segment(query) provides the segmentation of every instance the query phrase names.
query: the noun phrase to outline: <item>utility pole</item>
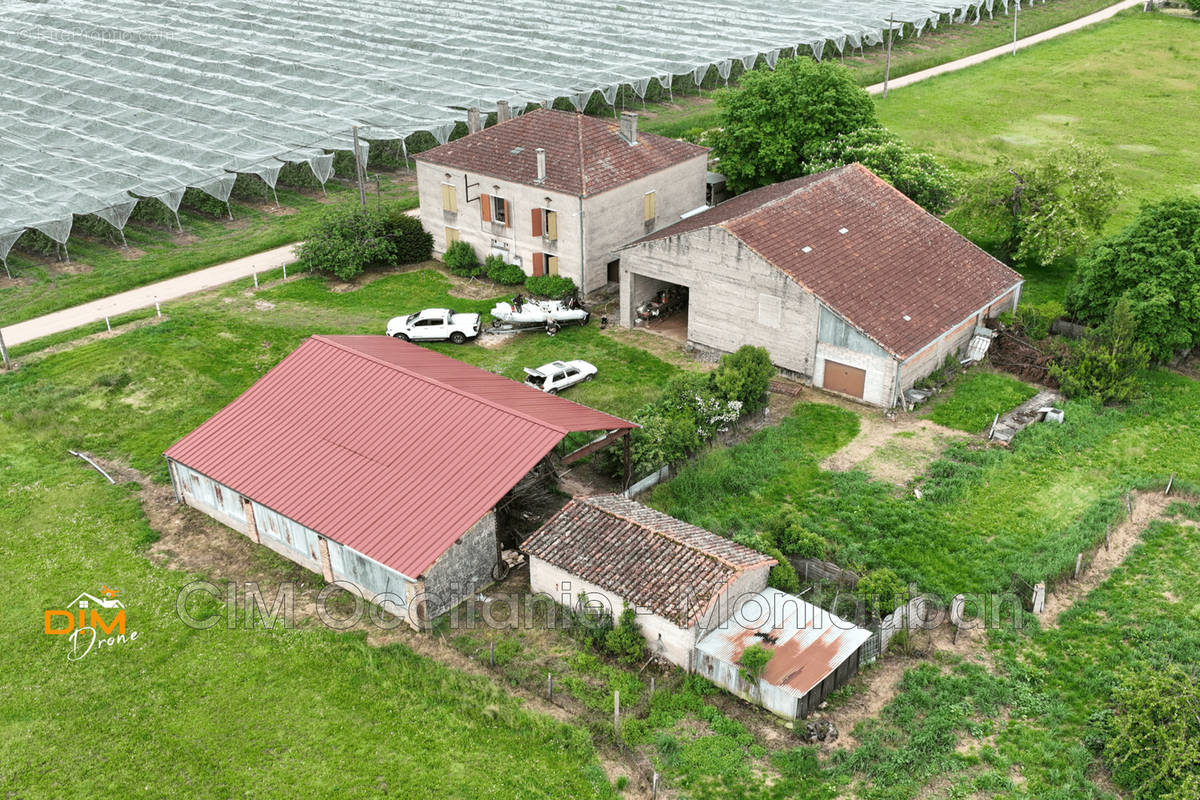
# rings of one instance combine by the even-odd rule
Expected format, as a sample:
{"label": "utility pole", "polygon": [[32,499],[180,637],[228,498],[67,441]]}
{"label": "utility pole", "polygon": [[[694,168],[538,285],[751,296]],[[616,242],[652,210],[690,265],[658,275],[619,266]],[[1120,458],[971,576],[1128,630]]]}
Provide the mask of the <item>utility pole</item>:
{"label": "utility pole", "polygon": [[1017,50],[1017,35],[1019,10],[1021,6],[1021,0],[1016,0],[1013,18],[1013,44],[1012,55],[1016,56]]}
{"label": "utility pole", "polygon": [[882,97],[886,99],[888,91],[888,85],[890,74],[890,64],[893,40],[893,35],[894,13],[889,16],[889,25],[887,51]]}
{"label": "utility pole", "polygon": [[359,145],[358,126],[354,125],[352,129],[353,149],[356,183],[359,195],[361,208],[366,209],[366,195],[364,181],[364,173],[365,167],[362,163]]}

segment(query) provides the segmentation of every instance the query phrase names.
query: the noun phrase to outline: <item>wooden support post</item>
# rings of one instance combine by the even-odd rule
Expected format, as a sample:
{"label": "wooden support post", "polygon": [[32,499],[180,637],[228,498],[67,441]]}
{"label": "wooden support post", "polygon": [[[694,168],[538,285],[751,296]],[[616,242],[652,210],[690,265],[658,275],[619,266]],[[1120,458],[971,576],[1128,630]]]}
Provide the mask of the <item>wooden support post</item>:
{"label": "wooden support post", "polygon": [[1082,568],[1083,553],[1081,551],[1077,556],[1074,575],[1075,579],[1078,579]]}
{"label": "wooden support post", "polygon": [[1172,472],[1165,490],[1164,495],[1169,495],[1172,488],[1174,479],[1177,473]]}
{"label": "wooden support post", "polygon": [[654,772],[652,776],[652,784],[651,789],[652,791],[651,800],[657,800],[658,791],[660,778],[658,773]]}
{"label": "wooden support post", "polygon": [[553,700],[553,681],[552,672],[547,674],[548,699],[552,702]]}
{"label": "wooden support post", "polygon": [[156,314],[158,317],[162,317],[161,309],[159,301],[155,297],[155,301]]}
{"label": "wooden support post", "polygon": [[326,583],[334,583],[334,577],[327,539],[323,537],[318,537],[318,548],[321,564],[322,575]]}
{"label": "wooden support post", "polygon": [[258,278],[257,271],[253,271],[253,279],[255,289],[259,288],[259,283]]}
{"label": "wooden support post", "polygon": [[247,520],[247,534],[254,542],[261,543],[260,535],[257,529],[255,517],[252,502],[248,499],[243,497],[242,500],[244,510]]}

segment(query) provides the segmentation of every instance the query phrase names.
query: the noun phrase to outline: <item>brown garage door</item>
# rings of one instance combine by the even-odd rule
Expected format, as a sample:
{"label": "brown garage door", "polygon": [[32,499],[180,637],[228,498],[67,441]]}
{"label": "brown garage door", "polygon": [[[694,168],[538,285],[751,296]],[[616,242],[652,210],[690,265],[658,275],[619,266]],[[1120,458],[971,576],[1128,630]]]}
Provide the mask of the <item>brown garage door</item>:
{"label": "brown garage door", "polygon": [[824,388],[861,399],[864,395],[865,379],[866,371],[836,362],[826,360],[824,374]]}

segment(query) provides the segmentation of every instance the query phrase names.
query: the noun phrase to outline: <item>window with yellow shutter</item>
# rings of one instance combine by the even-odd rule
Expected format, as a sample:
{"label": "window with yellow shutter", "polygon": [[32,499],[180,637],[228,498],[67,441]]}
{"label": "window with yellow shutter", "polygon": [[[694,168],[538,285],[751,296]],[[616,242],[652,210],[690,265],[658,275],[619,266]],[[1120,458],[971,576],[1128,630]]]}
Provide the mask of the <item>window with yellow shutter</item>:
{"label": "window with yellow shutter", "polygon": [[554,241],[558,239],[557,218],[556,211],[546,210],[545,215],[545,235],[547,239]]}
{"label": "window with yellow shutter", "polygon": [[442,193],[443,211],[447,213],[457,213],[457,203],[456,188],[452,185],[442,184]]}
{"label": "window with yellow shutter", "polygon": [[546,260],[547,266],[547,273],[550,275],[559,275],[559,258],[553,255],[549,255]]}
{"label": "window with yellow shutter", "polygon": [[460,240],[459,229],[448,227],[445,230],[445,240],[447,247],[451,244]]}
{"label": "window with yellow shutter", "polygon": [[656,217],[656,193],[653,191],[644,194],[644,221],[648,229],[654,224]]}

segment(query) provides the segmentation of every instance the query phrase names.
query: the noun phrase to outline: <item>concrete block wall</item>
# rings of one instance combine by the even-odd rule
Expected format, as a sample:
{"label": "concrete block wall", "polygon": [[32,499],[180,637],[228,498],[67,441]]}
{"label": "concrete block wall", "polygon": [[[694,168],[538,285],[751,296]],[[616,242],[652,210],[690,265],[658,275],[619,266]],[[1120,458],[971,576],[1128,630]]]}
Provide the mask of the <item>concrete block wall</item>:
{"label": "concrete block wall", "polygon": [[696,345],[729,353],[744,345],[765,346],[775,365],[804,376],[814,375],[819,307],[813,296],[722,228],[706,228],[696,231],[639,244],[621,251],[620,324],[632,327],[636,306],[648,298],[634,294],[652,284],[634,279],[634,275],[689,286],[688,339]]}

